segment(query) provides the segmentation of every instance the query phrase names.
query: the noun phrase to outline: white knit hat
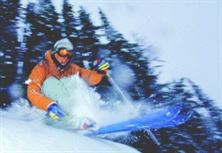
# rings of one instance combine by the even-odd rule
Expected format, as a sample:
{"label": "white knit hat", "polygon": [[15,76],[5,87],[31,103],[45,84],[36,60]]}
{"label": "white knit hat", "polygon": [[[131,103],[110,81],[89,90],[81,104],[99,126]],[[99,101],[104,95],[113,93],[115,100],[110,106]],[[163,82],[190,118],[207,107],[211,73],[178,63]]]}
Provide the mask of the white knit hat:
{"label": "white knit hat", "polygon": [[54,54],[54,53],[58,52],[60,48],[64,48],[71,51],[71,49],[72,51],[74,47],[73,46],[71,42],[68,38],[64,38],[62,39],[57,41],[54,45],[52,53]]}

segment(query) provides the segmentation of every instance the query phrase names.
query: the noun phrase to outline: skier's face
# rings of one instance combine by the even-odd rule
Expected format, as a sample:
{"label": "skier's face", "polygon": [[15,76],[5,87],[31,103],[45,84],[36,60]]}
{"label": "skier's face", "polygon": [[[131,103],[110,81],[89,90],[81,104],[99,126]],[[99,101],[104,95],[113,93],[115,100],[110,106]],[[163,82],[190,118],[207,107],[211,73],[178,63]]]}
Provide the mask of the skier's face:
{"label": "skier's face", "polygon": [[[65,50],[67,49],[63,49],[58,52],[60,53],[57,53],[56,52],[55,57],[60,64],[62,65],[66,65],[69,61],[72,54],[70,53],[72,52]],[[61,53],[64,53],[64,55],[62,54]],[[67,55],[65,55],[66,52]]]}

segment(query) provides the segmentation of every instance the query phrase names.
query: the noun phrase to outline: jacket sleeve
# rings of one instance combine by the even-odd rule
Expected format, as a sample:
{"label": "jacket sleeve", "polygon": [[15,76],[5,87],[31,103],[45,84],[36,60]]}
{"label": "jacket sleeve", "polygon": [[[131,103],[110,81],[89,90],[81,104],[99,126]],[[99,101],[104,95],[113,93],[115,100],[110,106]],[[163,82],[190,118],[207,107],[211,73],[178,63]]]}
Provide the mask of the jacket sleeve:
{"label": "jacket sleeve", "polygon": [[92,85],[96,85],[99,84],[105,75],[103,74],[101,74],[94,70],[90,70],[82,68],[77,66],[78,72],[79,70],[80,75],[88,84],[94,86]]}
{"label": "jacket sleeve", "polygon": [[41,87],[46,78],[46,74],[45,69],[39,64],[35,66],[31,73],[29,77],[28,83],[27,94],[28,98],[34,106],[35,106],[43,110],[47,111],[49,104],[50,106],[53,102],[54,101],[49,98],[44,96],[41,92]]}

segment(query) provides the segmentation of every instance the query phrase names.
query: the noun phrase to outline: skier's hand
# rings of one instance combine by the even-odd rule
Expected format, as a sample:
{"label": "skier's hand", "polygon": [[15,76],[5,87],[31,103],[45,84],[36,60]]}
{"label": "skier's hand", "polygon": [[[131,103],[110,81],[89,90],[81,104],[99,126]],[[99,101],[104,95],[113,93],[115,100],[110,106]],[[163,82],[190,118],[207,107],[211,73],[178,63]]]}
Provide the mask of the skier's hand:
{"label": "skier's hand", "polygon": [[62,118],[66,115],[64,111],[55,103],[51,105],[48,107],[47,117],[48,116],[55,121],[58,121],[62,119],[60,118]]}
{"label": "skier's hand", "polygon": [[93,65],[96,70],[101,73],[105,73],[106,74],[107,73],[109,68],[110,68],[110,66],[109,62],[106,61],[106,60],[99,58],[93,62]]}

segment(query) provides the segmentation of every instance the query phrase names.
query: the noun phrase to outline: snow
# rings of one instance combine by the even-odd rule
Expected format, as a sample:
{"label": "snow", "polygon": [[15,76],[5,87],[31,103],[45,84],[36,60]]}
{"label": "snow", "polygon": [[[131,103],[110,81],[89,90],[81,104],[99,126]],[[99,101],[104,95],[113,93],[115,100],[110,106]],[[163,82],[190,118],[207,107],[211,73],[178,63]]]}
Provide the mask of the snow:
{"label": "snow", "polygon": [[112,62],[113,60],[112,67],[112,73],[111,73],[113,78],[119,86],[123,88],[123,89],[127,89],[128,86],[129,88],[129,86],[134,84],[135,80],[135,75],[133,71],[130,67],[125,64],[121,62],[117,59],[113,59]]}
{"label": "snow", "polygon": [[136,150],[126,146],[109,141],[97,138],[87,137],[74,132],[54,128],[46,125],[42,122],[41,113],[39,113],[39,117],[34,117],[27,119],[28,115],[31,115],[22,107],[18,110],[24,111],[22,114],[27,116],[22,116],[14,118],[19,112],[13,112],[14,109],[7,112],[0,111],[0,136],[1,134],[0,141],[0,152],[3,153],[15,152],[28,153],[36,152],[55,153],[73,152],[77,153],[98,152],[108,153],[113,152],[124,153],[122,152],[132,153],[136,153]]}
{"label": "snow", "polygon": [[23,88],[20,84],[14,83],[15,84],[11,84],[8,88],[8,93],[10,97],[12,100],[17,99],[20,97],[23,97],[24,93],[25,92]]}

